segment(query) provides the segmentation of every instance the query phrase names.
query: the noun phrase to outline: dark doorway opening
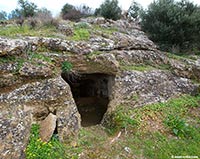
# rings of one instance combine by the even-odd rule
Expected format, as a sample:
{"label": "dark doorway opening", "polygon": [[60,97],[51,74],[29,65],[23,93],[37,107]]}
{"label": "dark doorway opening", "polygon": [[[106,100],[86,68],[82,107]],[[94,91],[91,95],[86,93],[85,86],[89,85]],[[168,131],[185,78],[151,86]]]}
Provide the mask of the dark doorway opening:
{"label": "dark doorway opening", "polygon": [[95,125],[100,123],[104,115],[107,110],[109,102],[111,97],[112,89],[114,78],[114,76],[99,73],[89,74],[82,74],[76,75],[72,73],[62,73],[62,78],[70,85],[74,100],[75,100],[78,110],[81,116],[81,125],[84,127]]}

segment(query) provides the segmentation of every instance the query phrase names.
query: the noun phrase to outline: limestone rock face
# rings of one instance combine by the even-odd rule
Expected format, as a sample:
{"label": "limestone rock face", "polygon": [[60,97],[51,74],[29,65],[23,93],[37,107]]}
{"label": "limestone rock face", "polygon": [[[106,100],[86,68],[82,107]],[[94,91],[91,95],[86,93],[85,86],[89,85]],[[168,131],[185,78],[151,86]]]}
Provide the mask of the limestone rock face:
{"label": "limestone rock face", "polygon": [[195,85],[189,80],[185,78],[177,77],[170,73],[171,72],[157,70],[153,70],[153,71],[146,72],[132,71],[124,71],[121,75],[117,80],[120,84],[121,85],[120,92],[118,93],[122,94],[123,98],[125,102],[128,101],[134,105],[136,106],[140,106],[148,104],[150,104],[158,102],[163,102],[170,98],[175,97],[178,95],[183,94],[190,94],[195,95],[199,93],[199,85]]}
{"label": "limestone rock face", "polygon": [[[21,68],[20,67],[19,73],[21,76],[25,76],[34,78],[41,77],[47,77],[52,76],[53,72],[50,66],[49,65],[45,65],[45,64],[41,62],[42,63],[36,63],[35,65],[27,62],[26,63],[25,62]],[[40,66],[37,66],[38,65]]]}
{"label": "limestone rock face", "polygon": [[8,93],[4,93],[0,95],[0,99],[1,113],[0,115],[1,119],[1,142],[4,145],[0,147],[0,153],[5,156],[0,158],[12,158],[16,153],[18,154],[16,158],[20,158],[19,156],[22,154],[28,141],[31,122],[41,120],[37,117],[47,117],[49,113],[55,113],[58,121],[58,134],[61,140],[67,138],[69,134],[77,135],[76,133],[80,127],[80,116],[77,109],[72,96],[70,89],[68,85],[60,76],[56,78],[26,84]]}
{"label": "limestone rock face", "polygon": [[157,50],[158,51],[146,50],[132,50],[130,51],[125,50],[121,51],[113,51],[113,53],[118,61],[122,61],[128,65],[131,64],[137,64],[152,65],[167,64],[169,60],[165,55],[161,53]]}
{"label": "limestone rock face", "polygon": [[9,39],[0,38],[0,56],[9,55],[19,55],[23,53],[25,52],[23,51],[25,51],[28,44],[26,41],[21,40],[17,39],[19,40],[12,39],[11,41],[11,39],[7,40]]}
{"label": "limestone rock face", "polygon": [[28,143],[31,125],[31,114],[29,111],[25,111],[23,110],[23,106],[19,104],[13,104],[0,102],[0,142],[1,140],[0,149],[0,158],[4,159],[10,159],[17,158],[15,159],[21,158],[25,158],[24,151],[26,148],[27,143]]}

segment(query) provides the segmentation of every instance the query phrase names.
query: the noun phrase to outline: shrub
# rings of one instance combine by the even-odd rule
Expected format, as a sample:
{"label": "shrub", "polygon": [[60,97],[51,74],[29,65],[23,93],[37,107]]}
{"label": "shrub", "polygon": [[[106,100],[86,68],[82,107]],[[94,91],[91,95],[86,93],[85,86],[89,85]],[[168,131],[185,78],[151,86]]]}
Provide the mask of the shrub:
{"label": "shrub", "polygon": [[25,19],[21,17],[22,18],[19,18],[15,20],[16,24],[22,27],[22,26],[24,23]]}
{"label": "shrub", "polygon": [[102,16],[107,19],[117,20],[121,18],[121,14],[122,10],[121,9],[118,5],[118,0],[105,0],[101,5],[99,9],[98,7],[95,11],[95,15],[99,15]]}
{"label": "shrub", "polygon": [[30,25],[31,29],[33,29],[37,26],[39,22],[37,18],[34,18],[32,17],[28,19],[28,24]]}
{"label": "shrub", "polygon": [[52,25],[52,21],[53,19],[51,11],[50,11],[46,8],[42,8],[38,10],[35,16],[36,19],[44,26]]}
{"label": "shrub", "polygon": [[85,17],[92,15],[92,9],[89,7],[85,5],[81,5],[78,7],[76,7],[70,4],[66,3],[63,7],[61,11],[62,18],[66,20],[76,21],[76,22],[80,20],[80,18]]}
{"label": "shrub", "polygon": [[65,20],[79,21],[81,17],[81,12],[77,10],[76,9],[73,5],[66,3],[63,7],[61,11],[62,18]]}
{"label": "shrub", "polygon": [[18,3],[21,9],[20,10],[21,16],[26,17],[32,17],[36,14],[37,6],[37,5],[33,3],[26,0],[18,0]]}
{"label": "shrub", "polygon": [[70,10],[68,13],[62,15],[62,18],[65,20],[69,20],[77,22],[80,20],[81,16],[81,12],[75,9]]}
{"label": "shrub", "polygon": [[149,34],[150,39],[151,39],[160,46],[160,49],[166,51],[174,51],[178,52],[192,50],[196,48],[200,49],[199,45],[200,37],[200,7],[186,0],[182,0],[181,2],[176,2],[173,0],[156,0],[150,4],[147,10],[142,14],[141,18],[142,18],[141,24],[143,30]]}

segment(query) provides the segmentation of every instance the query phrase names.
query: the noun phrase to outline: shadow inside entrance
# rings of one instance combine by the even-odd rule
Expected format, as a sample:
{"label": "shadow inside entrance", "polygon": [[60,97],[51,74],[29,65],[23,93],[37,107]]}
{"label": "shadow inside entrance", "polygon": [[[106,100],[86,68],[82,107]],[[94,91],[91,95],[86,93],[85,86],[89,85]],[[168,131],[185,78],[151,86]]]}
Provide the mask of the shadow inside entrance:
{"label": "shadow inside entrance", "polygon": [[65,81],[70,85],[74,100],[75,100],[78,110],[81,116],[81,125],[84,127],[100,124],[102,119],[104,115],[107,110],[111,94],[114,77],[106,74],[95,73],[93,74],[81,74],[77,76],[73,75],[74,74],[69,75],[69,74],[62,73],[62,76]]}

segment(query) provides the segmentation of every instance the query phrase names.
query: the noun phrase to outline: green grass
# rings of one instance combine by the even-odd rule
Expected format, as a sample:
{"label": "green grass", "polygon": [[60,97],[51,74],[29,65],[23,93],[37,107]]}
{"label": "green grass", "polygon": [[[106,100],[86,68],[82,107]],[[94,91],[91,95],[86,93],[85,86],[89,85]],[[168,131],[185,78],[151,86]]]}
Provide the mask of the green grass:
{"label": "green grass", "polygon": [[122,65],[121,68],[122,70],[131,71],[135,71],[133,70],[138,71],[144,72],[145,71],[150,71],[156,68],[153,67],[148,65],[149,66],[145,65],[139,64],[137,65]]}
{"label": "green grass", "polygon": [[77,27],[76,29],[75,27],[74,34],[71,38],[70,36],[70,40],[79,41],[85,40],[85,41],[89,40],[90,36],[90,34],[88,30],[89,29],[83,28],[81,28]]}
{"label": "green grass", "polygon": [[[183,61],[187,59],[194,60],[195,60],[197,59],[193,57],[195,56],[191,56],[191,54],[183,54],[185,53],[179,54],[169,53],[165,54],[170,58]],[[195,55],[199,55],[197,54],[199,53],[195,54]]]}
{"label": "green grass", "polygon": [[[158,132],[154,133],[147,132],[149,133],[141,134],[135,134],[128,139],[128,141],[124,141],[123,145],[124,144],[130,145],[133,154],[137,154],[138,156],[142,156],[147,159],[153,159],[151,158],[158,159],[167,159],[171,158],[172,155],[177,156],[200,156],[199,147],[199,139],[195,140],[191,139],[181,139],[171,138],[166,135],[165,135]],[[199,132],[195,132],[194,136],[199,137]]]}
{"label": "green grass", "polygon": [[51,37],[56,37],[55,34],[57,32],[55,27],[53,26],[45,26],[38,28],[32,29],[30,26],[26,25],[20,26],[16,26],[12,25],[14,26],[10,26],[4,27],[0,26],[0,36],[10,37],[14,38],[20,36],[34,36]]}
{"label": "green grass", "polygon": [[[177,156],[191,155],[192,156],[200,156],[199,146],[200,142],[200,119],[198,115],[191,114],[191,110],[199,111],[198,108],[200,108],[200,95],[195,97],[187,95],[176,99],[173,99],[165,103],[159,103],[145,106],[145,107],[133,109],[127,106],[120,106],[120,111],[118,110],[114,118],[118,125],[126,125],[126,131],[131,133],[123,137],[124,138],[115,145],[117,147],[121,145],[127,146],[131,148],[131,152],[134,156],[136,154],[137,158],[141,158],[143,157],[149,159],[155,158],[156,159],[166,159],[171,158],[172,155]],[[163,129],[152,128],[156,123]],[[130,124],[129,120],[126,120],[127,117],[131,118],[135,123]],[[115,127],[108,127],[110,132],[117,129]],[[118,120],[119,113],[123,120]]]}
{"label": "green grass", "polygon": [[98,25],[94,25],[93,28],[94,26],[94,30],[96,30],[108,35],[112,35],[114,32],[118,32],[120,30],[114,27],[106,28],[104,28]]}

